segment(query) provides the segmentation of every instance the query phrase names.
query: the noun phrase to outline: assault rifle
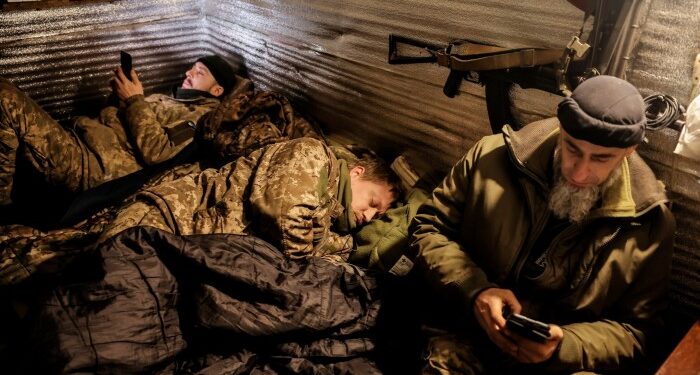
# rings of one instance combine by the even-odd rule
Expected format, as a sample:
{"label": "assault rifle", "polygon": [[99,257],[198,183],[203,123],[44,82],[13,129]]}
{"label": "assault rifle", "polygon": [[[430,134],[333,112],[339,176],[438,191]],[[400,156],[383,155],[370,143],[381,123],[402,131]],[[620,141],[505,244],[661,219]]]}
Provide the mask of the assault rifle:
{"label": "assault rifle", "polygon": [[[589,47],[575,36],[564,49],[525,48],[510,49],[467,40],[461,40],[442,46],[412,38],[391,34],[389,38],[389,64],[401,64],[434,63],[449,68],[450,72],[444,85],[443,92],[447,97],[455,97],[463,80],[484,85],[489,118],[493,132],[499,132],[503,124],[507,123],[517,127],[517,123],[511,111],[510,89],[514,83],[523,88],[534,88],[561,95],[568,96],[574,86],[589,76],[597,74],[594,70],[585,70],[582,65],[574,63],[584,57]],[[413,51],[412,56],[405,53]]]}
{"label": "assault rifle", "polygon": [[[389,35],[389,64],[436,63],[450,69],[443,91],[449,97],[456,95],[462,82],[466,80],[484,85],[490,123],[494,133],[499,132],[504,124],[509,124],[516,129],[520,127],[513,115],[510,93],[513,83],[525,88],[534,88],[566,96],[582,81],[597,74],[606,74],[622,78],[636,42],[641,32],[638,26],[642,21],[649,3],[637,0],[567,0],[572,4],[585,12],[584,19],[579,36],[573,38],[565,48],[559,49],[521,48],[509,49],[468,40],[462,40],[443,46],[403,36]],[[596,16],[586,39],[592,48],[578,39],[583,33],[589,15]],[[418,55],[410,55],[403,53],[412,50]]]}

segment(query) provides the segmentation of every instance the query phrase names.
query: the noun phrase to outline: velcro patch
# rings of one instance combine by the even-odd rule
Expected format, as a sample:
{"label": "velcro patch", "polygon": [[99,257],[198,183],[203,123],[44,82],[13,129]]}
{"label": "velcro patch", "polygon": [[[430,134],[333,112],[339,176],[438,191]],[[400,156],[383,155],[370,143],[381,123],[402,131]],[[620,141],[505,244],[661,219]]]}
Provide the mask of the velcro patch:
{"label": "velcro patch", "polygon": [[170,128],[166,128],[166,132],[170,140],[174,145],[178,145],[193,138],[195,131],[195,123],[189,120],[180,123]]}

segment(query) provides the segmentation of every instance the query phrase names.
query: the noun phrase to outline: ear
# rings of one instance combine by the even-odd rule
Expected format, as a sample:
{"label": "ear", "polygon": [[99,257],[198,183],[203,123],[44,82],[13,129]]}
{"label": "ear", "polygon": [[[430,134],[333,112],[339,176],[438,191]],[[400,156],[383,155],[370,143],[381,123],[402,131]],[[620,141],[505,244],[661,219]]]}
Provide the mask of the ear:
{"label": "ear", "polygon": [[218,97],[222,95],[224,91],[224,89],[221,85],[217,84],[215,84],[208,92],[216,97]]}
{"label": "ear", "polygon": [[626,157],[630,155],[636,150],[637,146],[638,145],[634,145],[627,148],[624,156]]}
{"label": "ear", "polygon": [[355,166],[357,167],[353,167],[349,172],[349,174],[351,177],[356,176],[354,177],[359,177],[363,175],[365,171],[365,168],[361,166]]}

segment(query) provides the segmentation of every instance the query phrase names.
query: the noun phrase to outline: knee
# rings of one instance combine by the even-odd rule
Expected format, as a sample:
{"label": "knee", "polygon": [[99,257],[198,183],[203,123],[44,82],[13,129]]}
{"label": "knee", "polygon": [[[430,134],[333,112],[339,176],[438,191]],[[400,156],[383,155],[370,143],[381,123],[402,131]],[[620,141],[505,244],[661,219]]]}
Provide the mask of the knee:
{"label": "knee", "polygon": [[484,367],[471,344],[463,340],[454,335],[444,335],[431,338],[428,343],[428,346],[424,358],[426,362],[422,372],[424,374],[450,374],[454,373],[467,374],[482,374],[486,373]]}
{"label": "knee", "polygon": [[3,103],[3,110],[6,102],[15,103],[19,101],[26,96],[22,91],[9,81],[1,77],[0,78],[0,99]]}
{"label": "knee", "polygon": [[4,93],[7,92],[19,91],[19,89],[13,84],[8,80],[0,76],[0,92]]}
{"label": "knee", "polygon": [[11,128],[20,133],[19,124],[23,123],[23,117],[37,108],[41,109],[27,95],[16,86],[4,78],[0,77],[0,126],[4,129]]}

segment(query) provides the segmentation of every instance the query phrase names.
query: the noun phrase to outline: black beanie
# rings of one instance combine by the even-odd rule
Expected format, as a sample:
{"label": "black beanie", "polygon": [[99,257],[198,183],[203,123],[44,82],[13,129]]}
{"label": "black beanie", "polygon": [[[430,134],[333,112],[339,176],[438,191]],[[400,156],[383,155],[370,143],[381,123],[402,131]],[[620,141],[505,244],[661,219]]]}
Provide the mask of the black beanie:
{"label": "black beanie", "polygon": [[216,55],[210,55],[199,58],[196,62],[200,62],[206,66],[217,82],[217,83],[223,87],[224,91],[222,96],[228,94],[235,84],[236,78],[234,69],[222,58]]}
{"label": "black beanie", "polygon": [[646,123],[645,104],[637,89],[629,83],[617,77],[600,75],[589,79],[580,84],[573,92],[571,97],[565,99],[559,104],[557,116],[564,130],[574,138],[587,141],[600,146],[607,147],[625,148],[641,143],[644,137]]}

